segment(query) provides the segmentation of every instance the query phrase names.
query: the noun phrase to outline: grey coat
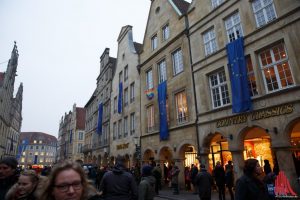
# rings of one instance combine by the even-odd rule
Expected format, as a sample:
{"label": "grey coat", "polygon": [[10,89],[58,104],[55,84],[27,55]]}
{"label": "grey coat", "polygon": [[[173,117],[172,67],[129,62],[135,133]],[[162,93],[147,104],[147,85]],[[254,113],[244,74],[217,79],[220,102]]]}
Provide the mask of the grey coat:
{"label": "grey coat", "polygon": [[205,198],[211,199],[211,187],[213,183],[213,179],[210,173],[208,173],[206,169],[201,169],[201,170],[198,174],[195,179],[195,182],[198,187],[199,195],[200,199]]}
{"label": "grey coat", "polygon": [[142,177],[141,181],[139,185],[139,192],[138,194],[139,198],[137,199],[142,200],[153,200],[155,196],[155,184],[156,180],[154,176],[149,176],[145,177]]}

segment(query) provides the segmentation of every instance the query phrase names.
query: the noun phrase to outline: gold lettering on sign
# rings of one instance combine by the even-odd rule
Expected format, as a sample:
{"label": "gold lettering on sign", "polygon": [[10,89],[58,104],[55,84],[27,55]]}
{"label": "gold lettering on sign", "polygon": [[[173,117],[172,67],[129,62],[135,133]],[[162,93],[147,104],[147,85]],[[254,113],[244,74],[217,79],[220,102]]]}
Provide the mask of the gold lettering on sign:
{"label": "gold lettering on sign", "polygon": [[[252,121],[273,117],[281,115],[289,114],[293,112],[294,111],[293,104],[285,104],[287,105],[283,105],[275,107],[257,111],[252,112],[254,113],[249,114],[251,118]],[[216,123],[216,128],[229,126],[236,124],[244,123],[246,122],[248,118],[248,114],[242,114],[244,115],[240,115],[227,118],[219,120]]]}
{"label": "gold lettering on sign", "polygon": [[117,150],[123,149],[127,149],[129,147],[129,143],[124,143],[126,144],[120,144],[116,146],[117,148]]}

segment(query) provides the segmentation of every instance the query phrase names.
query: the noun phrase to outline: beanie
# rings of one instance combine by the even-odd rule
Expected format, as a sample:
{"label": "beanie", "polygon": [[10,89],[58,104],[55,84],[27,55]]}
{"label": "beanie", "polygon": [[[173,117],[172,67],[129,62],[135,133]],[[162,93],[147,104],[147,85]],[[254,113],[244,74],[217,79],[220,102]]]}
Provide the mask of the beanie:
{"label": "beanie", "polygon": [[12,169],[16,169],[18,164],[18,161],[13,157],[7,157],[3,158],[1,161],[0,159],[0,164],[4,164],[12,168]]}

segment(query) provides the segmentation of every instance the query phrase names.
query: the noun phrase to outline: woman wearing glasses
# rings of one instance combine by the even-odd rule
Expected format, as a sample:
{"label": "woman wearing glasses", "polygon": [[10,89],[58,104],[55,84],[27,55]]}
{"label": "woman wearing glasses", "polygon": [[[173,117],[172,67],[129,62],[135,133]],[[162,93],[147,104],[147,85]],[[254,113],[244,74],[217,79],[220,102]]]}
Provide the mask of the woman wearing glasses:
{"label": "woman wearing glasses", "polygon": [[66,162],[61,163],[54,167],[49,176],[48,183],[42,195],[41,200],[101,200],[100,195],[98,195],[96,190],[91,184],[88,180],[86,176],[82,167],[78,163],[69,161],[64,161]]}
{"label": "woman wearing glasses", "polygon": [[39,177],[34,170],[24,170],[26,171],[22,171],[17,182],[8,192],[5,199],[8,200],[35,200],[39,199],[40,194],[44,184],[45,184],[45,177]]}

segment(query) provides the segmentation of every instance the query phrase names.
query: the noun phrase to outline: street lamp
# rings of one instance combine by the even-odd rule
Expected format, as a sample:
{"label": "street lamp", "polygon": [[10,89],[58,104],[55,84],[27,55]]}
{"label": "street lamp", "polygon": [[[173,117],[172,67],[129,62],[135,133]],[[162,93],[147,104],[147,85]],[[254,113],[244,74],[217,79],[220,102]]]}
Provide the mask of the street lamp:
{"label": "street lamp", "polygon": [[137,136],[133,137],[133,140],[136,148],[135,151],[137,161],[139,161],[141,158],[141,148],[139,142],[139,138],[140,137]]}

